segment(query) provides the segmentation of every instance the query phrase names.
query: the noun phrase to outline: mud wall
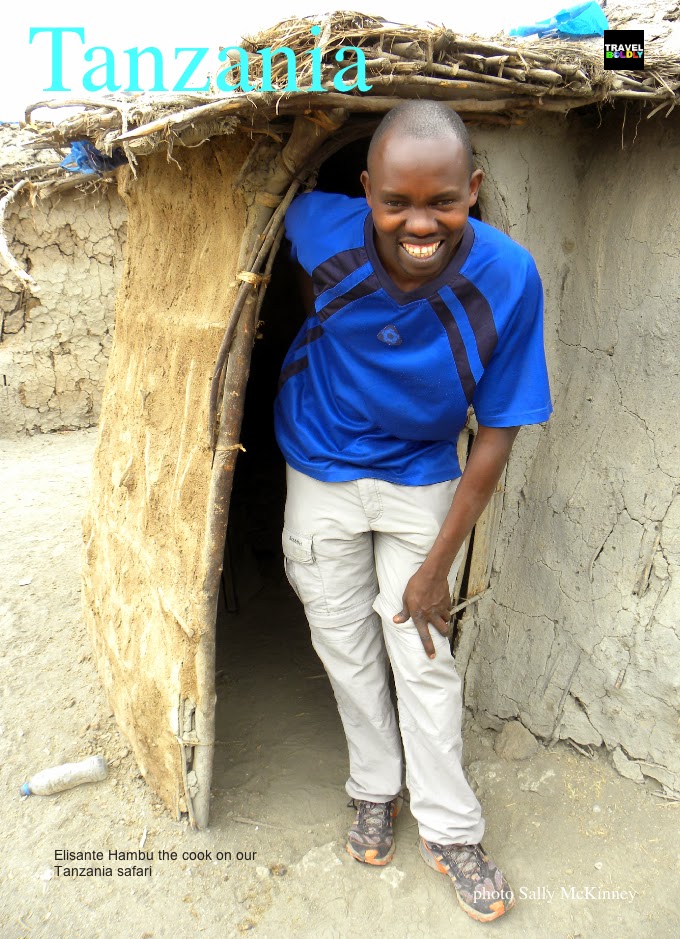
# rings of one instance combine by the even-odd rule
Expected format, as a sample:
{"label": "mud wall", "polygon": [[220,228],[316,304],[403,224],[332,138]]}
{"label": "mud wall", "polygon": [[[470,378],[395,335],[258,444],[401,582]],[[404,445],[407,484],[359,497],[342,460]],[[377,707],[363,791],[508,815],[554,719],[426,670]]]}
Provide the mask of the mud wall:
{"label": "mud wall", "polygon": [[201,619],[205,581],[209,491],[213,455],[208,435],[208,401],[214,364],[237,289],[235,277],[245,218],[245,204],[231,184],[251,145],[247,139],[222,137],[180,154],[181,166],[160,154],[142,161],[135,181],[127,169],[119,175],[131,221],[125,270],[116,302],[114,338],[106,377],[92,479],[92,495],[84,521],[83,612],[108,698],[147,781],[177,815],[188,808],[187,794],[194,796],[200,783],[190,766],[183,765],[186,749],[198,744],[194,714],[203,703],[196,671],[196,656],[207,626]]}
{"label": "mud wall", "polygon": [[511,458],[491,591],[466,619],[458,648],[458,667],[465,672],[466,703],[491,724],[516,717],[543,740],[570,739],[582,745],[607,746],[619,771],[639,781],[650,776],[671,791],[680,791],[680,756],[678,720],[680,635],[677,611],[680,598],[680,478],[678,408],[680,325],[678,310],[680,217],[677,212],[680,123],[676,118],[624,123],[622,108],[609,112],[602,126],[586,126],[580,117],[564,121],[538,120],[523,128],[475,133],[475,145],[492,177],[484,198],[485,216],[534,252],[545,285],[546,336],[555,412],[546,426],[523,429]]}
{"label": "mud wall", "polygon": [[[12,253],[39,284],[39,292],[33,297],[0,261],[0,435],[81,428],[96,424],[100,411],[102,390],[111,343],[115,292],[120,278],[126,235],[126,210],[113,184],[97,195],[68,191],[55,199],[39,200],[34,207],[22,192],[9,209],[5,228]],[[7,138],[16,141],[16,132],[0,128],[2,158],[9,159]]]}

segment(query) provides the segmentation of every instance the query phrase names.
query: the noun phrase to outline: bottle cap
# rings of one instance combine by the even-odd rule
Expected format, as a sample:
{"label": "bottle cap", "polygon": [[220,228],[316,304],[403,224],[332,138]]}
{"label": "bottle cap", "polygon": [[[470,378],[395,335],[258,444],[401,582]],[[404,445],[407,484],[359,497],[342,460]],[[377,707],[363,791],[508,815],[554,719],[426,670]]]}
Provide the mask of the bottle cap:
{"label": "bottle cap", "polygon": [[20,793],[23,795],[30,795],[31,793],[30,786],[29,788],[29,783],[24,783],[20,788]]}

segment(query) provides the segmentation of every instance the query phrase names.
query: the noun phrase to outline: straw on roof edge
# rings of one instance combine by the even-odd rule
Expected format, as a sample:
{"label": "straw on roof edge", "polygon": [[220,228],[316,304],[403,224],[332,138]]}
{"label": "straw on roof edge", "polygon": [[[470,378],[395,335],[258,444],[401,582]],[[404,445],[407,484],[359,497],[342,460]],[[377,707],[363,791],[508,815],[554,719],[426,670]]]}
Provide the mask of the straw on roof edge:
{"label": "straw on roof edge", "polygon": [[[645,71],[610,72],[603,69],[601,40],[569,43],[553,39],[516,41],[505,36],[488,39],[461,35],[439,26],[424,28],[392,23],[360,13],[343,11],[325,16],[318,39],[310,33],[310,26],[319,22],[319,17],[292,18],[241,42],[249,54],[248,79],[252,86],[262,79],[262,59],[255,50],[288,46],[298,56],[298,88],[311,85],[311,56],[305,56],[316,44],[322,48],[323,80],[328,92],[288,92],[286,60],[282,55],[272,69],[273,92],[118,95],[40,102],[27,109],[27,122],[38,107],[60,108],[77,104],[83,110],[66,120],[41,127],[32,140],[33,149],[61,149],[74,140],[88,139],[105,154],[122,145],[130,162],[159,149],[178,145],[193,146],[208,138],[244,128],[266,130],[269,124],[305,111],[342,107],[356,113],[381,114],[403,97],[427,97],[448,101],[467,118],[518,122],[535,110],[564,112],[593,103],[627,99],[647,106],[649,116],[663,109],[668,113],[679,102],[680,60],[660,43],[648,42],[645,47]],[[368,92],[338,93],[331,82],[338,66],[334,54],[342,46],[359,46],[366,57]],[[31,177],[32,190],[44,194],[80,182],[53,165],[46,171],[37,170]],[[0,170],[7,191],[17,178]]]}

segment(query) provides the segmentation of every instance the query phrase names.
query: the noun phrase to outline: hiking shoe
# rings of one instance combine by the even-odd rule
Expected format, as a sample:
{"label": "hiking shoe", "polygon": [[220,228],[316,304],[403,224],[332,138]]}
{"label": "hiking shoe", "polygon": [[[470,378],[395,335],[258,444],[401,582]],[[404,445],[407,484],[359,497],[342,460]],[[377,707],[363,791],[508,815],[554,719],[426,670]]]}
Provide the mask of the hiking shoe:
{"label": "hiking shoe", "polygon": [[491,921],[501,916],[514,906],[515,902],[514,894],[498,867],[489,857],[480,844],[467,844],[441,845],[420,839],[420,853],[427,864],[434,869],[449,876],[453,882],[460,906],[472,918],[481,922]]}
{"label": "hiking shoe", "polygon": [[355,821],[349,831],[345,850],[358,861],[378,866],[384,866],[392,859],[395,849],[392,826],[392,821],[399,811],[396,798],[390,802],[378,803],[361,800],[351,800],[348,805],[357,809]]}

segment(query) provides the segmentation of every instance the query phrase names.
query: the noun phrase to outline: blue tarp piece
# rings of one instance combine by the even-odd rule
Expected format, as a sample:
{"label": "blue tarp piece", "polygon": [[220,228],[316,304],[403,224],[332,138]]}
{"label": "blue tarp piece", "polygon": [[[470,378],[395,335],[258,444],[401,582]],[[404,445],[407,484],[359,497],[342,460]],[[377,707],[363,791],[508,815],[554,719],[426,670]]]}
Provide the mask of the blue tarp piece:
{"label": "blue tarp piece", "polygon": [[113,151],[112,156],[107,156],[97,149],[88,141],[77,141],[71,143],[70,154],[59,164],[68,171],[88,175],[101,175],[105,172],[114,169],[128,161],[124,153],[119,147]]}
{"label": "blue tarp piece", "polygon": [[592,36],[602,36],[605,29],[609,28],[608,20],[597,2],[588,2],[562,10],[547,20],[540,21],[532,25],[516,27],[511,30],[509,35],[524,37],[537,34],[539,38],[551,37],[566,38],[572,38]]}

